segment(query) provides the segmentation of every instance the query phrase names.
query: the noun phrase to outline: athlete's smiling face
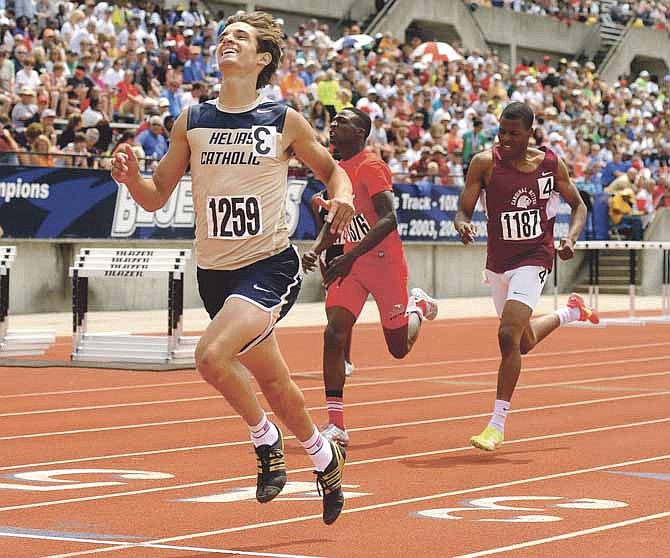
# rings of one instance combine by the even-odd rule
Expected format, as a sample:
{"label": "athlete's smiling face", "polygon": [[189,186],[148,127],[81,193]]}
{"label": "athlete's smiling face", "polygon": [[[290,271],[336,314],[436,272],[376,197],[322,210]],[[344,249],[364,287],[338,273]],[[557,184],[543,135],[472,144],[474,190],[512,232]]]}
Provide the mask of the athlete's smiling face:
{"label": "athlete's smiling face", "polygon": [[270,53],[257,53],[257,30],[252,26],[243,22],[236,22],[226,27],[219,37],[216,52],[219,67],[224,74],[232,69],[242,70],[244,72],[251,72],[256,69],[260,72],[264,66],[270,63],[272,58]]}
{"label": "athlete's smiling face", "polygon": [[500,148],[500,152],[503,158],[510,159],[515,159],[523,156],[528,146],[529,141],[532,134],[532,128],[526,129],[522,119],[511,119],[501,118],[498,134]]}

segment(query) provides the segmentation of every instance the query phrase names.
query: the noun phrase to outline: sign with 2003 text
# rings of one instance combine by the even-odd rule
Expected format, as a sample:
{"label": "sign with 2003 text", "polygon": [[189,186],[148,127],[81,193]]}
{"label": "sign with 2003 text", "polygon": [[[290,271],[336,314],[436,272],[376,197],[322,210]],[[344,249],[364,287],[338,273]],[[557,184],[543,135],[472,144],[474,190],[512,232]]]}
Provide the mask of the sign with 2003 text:
{"label": "sign with 2003 text", "polygon": [[[154,212],[148,212],[138,206],[125,187],[116,183],[107,171],[90,169],[8,166],[0,166],[0,223],[7,238],[108,238],[131,239],[193,239],[195,218],[191,179],[187,176],[181,180],[163,208]],[[459,241],[453,223],[458,203],[459,187],[432,186],[429,193],[423,195],[414,184],[394,184],[394,193],[399,232],[403,241],[425,241],[430,242]],[[316,179],[289,179],[285,209],[289,235],[296,240],[315,239],[317,231],[310,204],[313,195],[325,187]],[[559,238],[567,232],[570,210],[567,204],[562,204],[556,219],[555,236]],[[477,229],[477,241],[486,240],[486,216],[479,205],[472,217]]]}

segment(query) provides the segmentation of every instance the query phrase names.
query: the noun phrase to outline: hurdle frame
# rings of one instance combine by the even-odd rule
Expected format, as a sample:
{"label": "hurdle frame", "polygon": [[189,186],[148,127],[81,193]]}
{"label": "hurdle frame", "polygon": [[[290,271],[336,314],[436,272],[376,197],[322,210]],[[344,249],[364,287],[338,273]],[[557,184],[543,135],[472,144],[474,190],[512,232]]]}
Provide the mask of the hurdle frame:
{"label": "hurdle frame", "polygon": [[2,245],[0,249],[0,357],[21,356],[39,356],[44,354],[48,348],[55,343],[55,332],[47,330],[9,330],[10,271],[17,254],[16,246]]}
{"label": "hurdle frame", "polygon": [[[601,325],[645,325],[649,323],[655,323],[670,324],[670,242],[658,241],[580,241],[575,244],[575,250],[588,250],[587,260],[589,279],[588,296],[590,305],[597,310],[599,309],[599,281],[600,277],[599,250],[605,249],[612,250],[627,250],[629,255],[629,283],[628,287],[629,305],[628,318],[606,318],[601,320]],[[661,315],[640,317],[635,315],[636,309],[635,302],[637,291],[636,279],[637,269],[636,253],[642,250],[662,250]],[[558,309],[558,252],[559,242],[555,242],[553,282],[554,298],[554,308]]]}
{"label": "hurdle frame", "polygon": [[[187,364],[193,361],[192,339],[183,336],[184,283],[185,267],[191,256],[191,250],[155,248],[82,248],[75,257],[69,272],[72,282],[72,296],[73,330],[71,361],[128,362],[154,364]],[[125,278],[134,279],[167,277],[168,303],[166,336],[152,336],[119,332],[109,333],[92,333],[88,331],[89,278]]]}

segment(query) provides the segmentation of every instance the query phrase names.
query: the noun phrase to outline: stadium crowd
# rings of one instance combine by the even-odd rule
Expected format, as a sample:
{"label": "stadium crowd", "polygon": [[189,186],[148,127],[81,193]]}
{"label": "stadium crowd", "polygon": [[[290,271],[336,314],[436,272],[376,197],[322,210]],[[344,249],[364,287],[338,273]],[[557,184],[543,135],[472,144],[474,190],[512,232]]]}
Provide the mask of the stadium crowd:
{"label": "stadium crowd", "polygon": [[588,25],[594,25],[604,18],[616,23],[624,25],[631,21],[634,27],[648,27],[663,31],[670,31],[670,2],[666,0],[642,0],[626,2],[612,1],[604,2],[597,0],[465,0],[467,4],[475,8],[479,6],[510,9],[517,12],[543,16],[550,16],[569,24],[574,21],[582,22]]}
{"label": "stadium crowd", "polygon": [[[353,37],[362,31],[354,24],[344,29],[344,40],[334,41],[328,26],[313,19],[301,24],[295,33],[286,34],[284,53],[278,73],[262,93],[272,99],[289,104],[309,119],[321,141],[327,146],[329,121],[342,107],[355,106],[369,113],[375,123],[368,142],[389,164],[397,182],[412,182],[425,191],[435,183],[462,185],[469,162],[477,152],[493,144],[500,114],[508,101],[526,101],[537,114],[534,144],[549,146],[567,160],[576,183],[587,197],[609,190],[636,194],[630,212],[650,214],[657,205],[670,205],[670,75],[656,76],[647,72],[609,84],[598,78],[594,64],[546,57],[540,62],[524,61],[512,69],[493,51],[462,52],[459,59],[448,61],[411,56],[422,40],[415,37],[405,44],[387,32],[362,41]],[[23,0],[0,16],[0,149],[0,162],[103,168],[108,160],[93,155],[111,155],[122,143],[129,143],[140,157],[147,157],[149,169],[167,150],[172,122],[187,105],[216,97],[220,76],[213,53],[224,16],[201,13],[195,1],[169,10],[149,1],[121,6],[87,0],[82,3]],[[549,8],[563,4],[553,0],[534,3]],[[301,168],[296,161],[291,171],[299,175]],[[569,2],[575,8],[590,2]]]}

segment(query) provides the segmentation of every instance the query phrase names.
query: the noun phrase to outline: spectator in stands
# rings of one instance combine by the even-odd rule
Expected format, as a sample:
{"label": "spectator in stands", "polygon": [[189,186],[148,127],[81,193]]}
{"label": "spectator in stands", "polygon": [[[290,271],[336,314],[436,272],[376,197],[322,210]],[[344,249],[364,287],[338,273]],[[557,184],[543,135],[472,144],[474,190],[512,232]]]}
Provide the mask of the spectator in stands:
{"label": "spectator in stands", "polygon": [[479,119],[473,119],[473,131],[468,131],[463,134],[463,158],[465,169],[469,166],[470,162],[475,155],[484,149],[487,141],[487,138],[483,131],[483,122]]}
{"label": "spectator in stands", "polygon": [[58,140],[58,145],[61,149],[73,142],[76,134],[82,130],[83,126],[82,115],[78,112],[73,112],[70,116],[68,121]]}
{"label": "spectator in stands", "polygon": [[40,122],[42,126],[43,130],[43,134],[48,138],[52,147],[57,144],[57,138],[58,134],[55,127],[55,122],[56,112],[52,109],[46,109],[41,113]]}
{"label": "spectator in stands", "polygon": [[609,206],[609,217],[612,224],[618,228],[627,227],[631,228],[631,240],[642,240],[642,236],[643,224],[635,203],[636,196],[635,191],[631,188],[627,188],[617,193],[611,198]]}
{"label": "spectator in stands", "polygon": [[142,147],[146,157],[155,159],[157,161],[161,159],[167,152],[168,146],[165,136],[163,134],[163,128],[160,116],[152,116],[149,121],[150,126],[149,129],[142,132],[137,136],[136,140]]}
{"label": "spectator in stands", "polygon": [[433,161],[427,162],[426,173],[415,183],[419,195],[426,196],[430,196],[433,186],[441,183],[439,168],[438,162]]}
{"label": "spectator in stands", "polygon": [[653,194],[654,202],[654,206],[656,209],[670,207],[670,174],[664,176],[654,190]]}
{"label": "spectator in stands", "polygon": [[82,102],[88,97],[89,91],[94,85],[90,78],[86,74],[86,67],[82,64],[78,64],[75,69],[73,76],[67,79],[68,112],[75,110],[83,111]]}
{"label": "spectator in stands", "polygon": [[12,134],[11,128],[9,128],[9,121],[5,118],[0,119],[0,164],[9,165],[19,165],[18,153],[21,149]]}
{"label": "spectator in stands", "polygon": [[74,140],[63,148],[61,153],[66,156],[61,158],[66,163],[62,166],[81,168],[88,168],[89,153],[86,147],[87,146],[87,142],[85,133],[77,132],[74,137]]}
{"label": "spectator in stands", "polygon": [[19,92],[20,100],[14,107],[11,114],[13,127],[17,132],[21,132],[32,122],[38,118],[38,108],[35,102],[36,99],[34,90],[28,87],[23,87]]}
{"label": "spectator in stands", "polygon": [[172,77],[168,82],[167,86],[162,93],[162,97],[166,98],[169,102],[169,113],[176,119],[183,109],[182,100],[182,93],[180,83],[176,77]]}
{"label": "spectator in stands", "polygon": [[325,109],[323,105],[320,101],[316,101],[312,106],[308,120],[314,129],[320,142],[324,145],[327,145],[328,141],[328,133],[330,122],[330,118],[329,114]]}
{"label": "spectator in stands", "polygon": [[99,106],[100,100],[97,96],[89,100],[88,106],[82,114],[82,126],[85,128],[90,128],[95,126],[101,121],[105,118],[104,114],[100,111]]}
{"label": "spectator in stands", "polygon": [[602,171],[601,179],[604,186],[607,187],[617,178],[625,174],[631,166],[631,162],[623,160],[622,151],[616,151],[613,155],[613,160],[606,164]]}
{"label": "spectator in stands", "polygon": [[[190,90],[185,93],[182,98],[182,106],[185,108],[191,105],[200,103],[206,95],[206,85],[202,82],[197,81],[192,83]],[[169,102],[167,99],[163,98],[159,100],[159,109],[163,109],[169,113]],[[164,102],[162,106],[160,102]]]}
{"label": "spectator in stands", "polygon": [[631,189],[635,190],[636,186],[636,182],[638,175],[638,170],[634,167],[631,166],[625,173],[620,175],[605,188],[604,191],[610,193],[617,193],[627,189]]}
{"label": "spectator in stands", "polygon": [[184,65],[183,72],[183,82],[188,84],[197,81],[202,82],[206,80],[207,73],[203,64],[201,53],[201,47],[193,45],[191,45],[189,49],[189,58]]}
{"label": "spectator in stands", "polygon": [[26,56],[21,70],[16,73],[15,82],[15,90],[17,94],[23,88],[28,88],[37,91],[41,84],[41,81],[37,73],[34,68],[35,64],[35,60],[33,56]]}
{"label": "spectator in stands", "polygon": [[[318,83],[317,90],[317,96],[328,112],[331,120],[334,118],[338,110],[344,109],[344,104],[341,104],[340,108],[336,109],[340,87],[336,72],[332,68],[325,71],[325,78]],[[351,98],[347,101],[351,103],[352,99]]]}
{"label": "spectator in stands", "polygon": [[122,81],[117,84],[117,92],[115,109],[121,117],[131,117],[137,122],[141,121],[143,116],[145,103],[144,97],[140,92],[138,88],[133,82],[134,77],[132,70],[126,70]]}
{"label": "spectator in stands", "polygon": [[29,161],[26,164],[34,166],[46,167],[50,167],[54,166],[54,160],[52,154],[52,145],[48,137],[41,133],[32,143],[29,156],[28,154]]}

